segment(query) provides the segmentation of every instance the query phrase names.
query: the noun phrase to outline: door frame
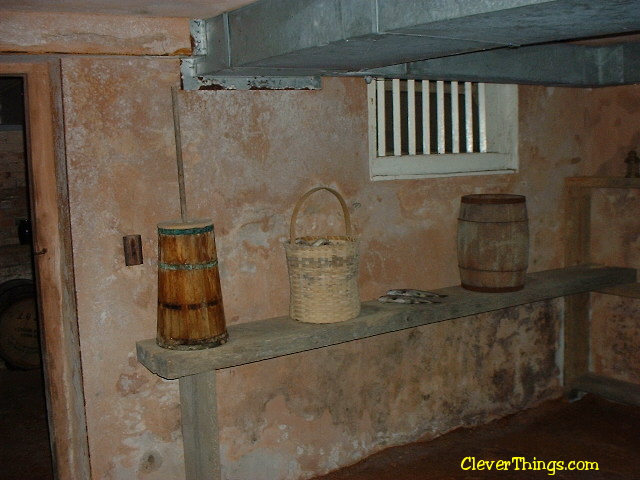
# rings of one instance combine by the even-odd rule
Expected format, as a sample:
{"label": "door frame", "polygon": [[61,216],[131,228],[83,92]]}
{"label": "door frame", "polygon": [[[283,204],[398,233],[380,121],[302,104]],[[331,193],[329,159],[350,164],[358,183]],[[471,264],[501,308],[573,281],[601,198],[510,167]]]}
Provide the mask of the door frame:
{"label": "door frame", "polygon": [[18,76],[24,78],[27,158],[33,238],[35,278],[37,290],[43,369],[54,474],[56,479],[81,480],[91,479],[90,468],[75,290],[64,135],[64,125],[60,60],[48,57],[0,56],[0,75]]}

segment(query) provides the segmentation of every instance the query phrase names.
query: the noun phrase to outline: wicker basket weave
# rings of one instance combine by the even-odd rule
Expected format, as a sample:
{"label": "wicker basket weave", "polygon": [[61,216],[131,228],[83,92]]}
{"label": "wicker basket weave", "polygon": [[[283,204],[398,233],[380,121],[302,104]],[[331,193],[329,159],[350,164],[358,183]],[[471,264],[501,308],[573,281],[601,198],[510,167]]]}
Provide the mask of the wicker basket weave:
{"label": "wicker basket weave", "polygon": [[[345,201],[337,191],[326,187],[317,187],[310,190],[298,200],[293,211],[290,228],[290,241],[285,246],[290,286],[290,317],[301,322],[316,323],[335,323],[351,319],[358,316],[360,312],[360,305],[358,283],[359,256],[359,243],[357,238],[352,235],[350,217]],[[344,216],[346,236],[318,236],[296,237],[295,228],[297,216],[301,206],[308,197],[318,190],[326,190],[333,194],[340,202]],[[324,238],[330,242],[326,245],[314,246],[308,245]]]}

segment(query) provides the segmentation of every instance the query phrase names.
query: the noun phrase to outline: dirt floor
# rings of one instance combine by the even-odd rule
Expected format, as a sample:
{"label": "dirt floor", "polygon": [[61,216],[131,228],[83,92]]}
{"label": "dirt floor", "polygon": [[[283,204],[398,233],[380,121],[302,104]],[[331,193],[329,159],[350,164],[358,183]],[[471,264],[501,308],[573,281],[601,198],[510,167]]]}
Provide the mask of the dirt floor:
{"label": "dirt floor", "polygon": [[[640,408],[613,403],[594,396],[586,396],[582,400],[572,403],[562,400],[548,402],[536,408],[475,428],[457,430],[431,441],[384,450],[354,465],[317,478],[316,480],[463,480],[506,479],[526,480],[531,479],[640,480]],[[589,465],[583,462],[597,462],[597,470],[585,470]],[[570,465],[583,469],[569,471]],[[559,469],[560,462],[564,462],[564,470]]]}
{"label": "dirt floor", "polygon": [[0,437],[2,441],[0,448],[0,480],[48,480],[53,479],[44,390],[41,370],[20,371],[6,369],[3,364],[0,373]]}

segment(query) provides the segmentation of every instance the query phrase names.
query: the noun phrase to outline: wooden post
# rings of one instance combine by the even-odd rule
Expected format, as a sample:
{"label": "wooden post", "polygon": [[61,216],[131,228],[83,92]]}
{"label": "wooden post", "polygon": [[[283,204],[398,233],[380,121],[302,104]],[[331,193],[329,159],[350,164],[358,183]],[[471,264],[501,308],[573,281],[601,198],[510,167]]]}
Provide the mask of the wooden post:
{"label": "wooden post", "polygon": [[[569,394],[573,388],[578,378],[588,373],[590,368],[590,343],[589,292],[565,297],[564,354],[564,371],[563,380],[565,392]],[[591,199],[591,189],[577,185],[567,184],[566,195],[566,215],[565,224],[566,228],[565,247],[565,266],[588,264],[590,260]]]}
{"label": "wooden post", "polygon": [[591,218],[591,189],[572,185],[568,185],[566,196],[566,217],[565,224],[566,228],[565,247],[565,266],[571,266],[575,265],[586,264],[590,262],[590,240]]}
{"label": "wooden post", "polygon": [[574,387],[578,378],[588,373],[590,368],[590,330],[589,305],[590,293],[581,293],[565,297],[565,314],[564,337],[565,348],[564,355],[564,382],[565,392],[569,393]]}
{"label": "wooden post", "polygon": [[179,378],[179,380],[185,462],[186,480],[221,480],[220,455],[217,420],[217,410],[215,370]]}

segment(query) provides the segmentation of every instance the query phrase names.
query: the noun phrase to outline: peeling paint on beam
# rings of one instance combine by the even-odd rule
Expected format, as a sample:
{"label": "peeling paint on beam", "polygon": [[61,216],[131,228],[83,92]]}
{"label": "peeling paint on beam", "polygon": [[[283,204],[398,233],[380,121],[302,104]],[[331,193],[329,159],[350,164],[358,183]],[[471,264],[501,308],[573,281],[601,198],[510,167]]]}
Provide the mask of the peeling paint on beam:
{"label": "peeling paint on beam", "polygon": [[320,77],[258,77],[254,76],[250,77],[217,77],[201,76],[194,79],[188,80],[183,78],[183,86],[185,90],[317,90],[321,89],[321,81]]}

